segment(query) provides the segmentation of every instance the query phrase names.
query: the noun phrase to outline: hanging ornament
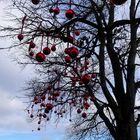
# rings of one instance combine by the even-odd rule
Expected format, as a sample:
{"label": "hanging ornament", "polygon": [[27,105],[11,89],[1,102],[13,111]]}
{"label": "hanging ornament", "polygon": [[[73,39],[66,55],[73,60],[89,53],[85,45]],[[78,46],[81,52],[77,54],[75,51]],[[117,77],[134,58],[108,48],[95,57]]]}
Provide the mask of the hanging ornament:
{"label": "hanging ornament", "polygon": [[88,84],[90,82],[91,78],[89,75],[86,74],[82,76],[81,80],[84,84]]}
{"label": "hanging ornament", "polygon": [[60,13],[60,9],[57,7],[58,8],[54,8],[53,11],[54,15],[58,15]]}
{"label": "hanging ornament", "polygon": [[111,3],[116,5],[120,5],[124,4],[127,0],[110,0]]}
{"label": "hanging ornament", "polygon": [[71,58],[74,58],[78,56],[79,52],[79,50],[77,48],[73,47],[71,47],[70,54],[69,54]]}
{"label": "hanging ornament", "polygon": [[44,61],[46,57],[45,56],[42,52],[38,52],[40,53],[37,53],[35,57],[38,62],[43,62]]}
{"label": "hanging ornament", "polygon": [[39,4],[40,0],[32,0],[32,3],[35,5]]}
{"label": "hanging ornament", "polygon": [[29,44],[29,48],[35,48],[36,45],[35,44],[32,40]]}
{"label": "hanging ornament", "polygon": [[82,114],[83,119],[84,118],[88,117],[87,116],[87,115],[84,111]]}
{"label": "hanging ornament", "polygon": [[75,12],[71,9],[70,9],[66,11],[65,16],[68,18],[66,19],[71,19],[75,16]]}
{"label": "hanging ornament", "polygon": [[16,37],[20,40],[19,41],[23,40],[24,37],[23,34],[20,34]]}
{"label": "hanging ornament", "polygon": [[71,57],[67,56],[65,58],[65,62],[68,63],[72,62],[71,61]]}
{"label": "hanging ornament", "polygon": [[49,55],[51,51],[49,47],[45,47],[43,50],[43,52],[45,55]]}
{"label": "hanging ornament", "polygon": [[29,56],[33,57],[34,56],[34,52],[32,51],[30,51],[29,54]]}
{"label": "hanging ornament", "polygon": [[53,52],[56,51],[56,45],[52,45],[51,49]]}
{"label": "hanging ornament", "polygon": [[74,32],[76,36],[79,36],[80,35],[80,31],[77,30]]}

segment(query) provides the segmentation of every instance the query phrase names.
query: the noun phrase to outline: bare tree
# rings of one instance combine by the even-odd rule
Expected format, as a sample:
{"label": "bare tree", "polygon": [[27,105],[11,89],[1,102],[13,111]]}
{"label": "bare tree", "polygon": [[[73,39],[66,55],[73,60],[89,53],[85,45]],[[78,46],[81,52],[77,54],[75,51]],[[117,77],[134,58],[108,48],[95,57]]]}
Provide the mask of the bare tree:
{"label": "bare tree", "polygon": [[[27,53],[29,61],[26,63],[35,64],[39,76],[35,79],[29,82],[26,90],[30,99],[30,106],[28,109],[29,116],[33,119],[39,119],[38,124],[40,125],[47,120],[54,116],[58,119],[68,116],[70,116],[70,121],[74,122],[72,129],[73,138],[81,139],[87,136],[93,137],[97,133],[101,135],[109,132],[113,139],[118,140],[137,140],[137,126],[140,120],[140,115],[138,114],[139,108],[136,103],[139,92],[140,82],[137,78],[136,74],[139,70],[140,63],[139,62],[139,43],[140,39],[139,28],[140,19],[138,13],[140,0],[84,0],[31,0],[13,0],[14,7],[20,11],[22,16],[17,18],[17,22],[15,27],[10,27],[1,29],[3,31],[7,30],[14,33],[9,35],[16,35],[20,42],[18,45],[22,46]],[[128,9],[125,16],[123,9],[124,5]]]}

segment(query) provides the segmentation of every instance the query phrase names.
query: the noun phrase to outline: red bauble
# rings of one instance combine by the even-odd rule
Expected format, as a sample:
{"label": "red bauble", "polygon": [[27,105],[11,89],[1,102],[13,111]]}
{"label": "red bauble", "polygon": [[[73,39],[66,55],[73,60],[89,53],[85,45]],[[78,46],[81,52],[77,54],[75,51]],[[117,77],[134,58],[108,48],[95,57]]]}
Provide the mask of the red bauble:
{"label": "red bauble", "polygon": [[45,47],[43,50],[43,52],[45,55],[49,55],[51,51],[49,47]]}
{"label": "red bauble", "polygon": [[81,110],[79,109],[77,109],[77,113],[80,114],[81,112]]}
{"label": "red bauble", "polygon": [[71,58],[74,58],[78,56],[79,52],[79,50],[77,48],[73,47],[72,47],[70,51],[70,54],[69,54]]}
{"label": "red bauble", "polygon": [[92,78],[96,78],[96,74],[94,72],[92,75]]}
{"label": "red bauble", "polygon": [[70,9],[66,11],[65,16],[69,19],[71,19],[75,16],[75,12],[71,9]]}
{"label": "red bauble", "polygon": [[32,58],[34,56],[34,52],[30,51],[29,54]]}
{"label": "red bauble", "polygon": [[90,82],[91,78],[89,75],[86,74],[82,76],[81,80],[84,84],[88,84]]}
{"label": "red bauble", "polygon": [[32,40],[29,44],[29,48],[35,48],[36,45],[35,44]]}
{"label": "red bauble", "polygon": [[57,15],[60,13],[60,9],[57,7],[58,8],[54,8],[53,11],[54,14]]}
{"label": "red bauble", "polygon": [[24,37],[23,34],[19,34],[17,37],[20,41],[23,40]]}
{"label": "red bauble", "polygon": [[46,57],[45,56],[42,52],[40,52],[36,54],[36,60],[39,62],[43,62],[44,61]]}
{"label": "red bauble", "polygon": [[75,35],[78,36],[80,35],[80,31],[76,30],[78,31],[75,31]]}
{"label": "red bauble", "polygon": [[124,4],[127,0],[110,0],[111,3],[116,5],[120,5]]}
{"label": "red bauble", "polygon": [[40,0],[32,0],[32,3],[35,5],[39,4]]}
{"label": "red bauble", "polygon": [[70,53],[71,48],[66,48],[64,51],[65,53],[69,55]]}
{"label": "red bauble", "polygon": [[46,106],[47,109],[50,110],[54,107],[53,104],[47,103]]}
{"label": "red bauble", "polygon": [[65,58],[65,62],[68,63],[72,62],[71,61],[71,57],[67,56]]}
{"label": "red bauble", "polygon": [[51,49],[53,52],[56,51],[56,45],[52,45]]}
{"label": "red bauble", "polygon": [[43,101],[47,98],[46,97],[45,95],[42,95],[41,98]]}
{"label": "red bauble", "polygon": [[87,116],[87,115],[84,111],[82,114],[83,119],[84,118],[88,117]]}

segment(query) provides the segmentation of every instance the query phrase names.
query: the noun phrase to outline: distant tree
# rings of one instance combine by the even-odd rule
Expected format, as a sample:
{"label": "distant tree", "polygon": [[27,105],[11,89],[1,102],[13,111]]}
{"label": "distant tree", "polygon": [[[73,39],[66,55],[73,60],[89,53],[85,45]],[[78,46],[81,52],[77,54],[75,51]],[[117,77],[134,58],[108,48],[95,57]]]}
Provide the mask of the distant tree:
{"label": "distant tree", "polygon": [[21,12],[21,17],[15,18],[17,19],[16,26],[2,29],[3,31],[7,30],[11,32],[10,36],[15,35],[21,43],[16,46],[21,46],[30,60],[26,63],[35,64],[38,74],[37,78],[29,82],[26,90],[31,104],[28,110],[29,116],[33,119],[38,119],[39,129],[41,125],[52,118],[61,119],[61,118],[70,116],[69,120],[74,124],[71,130],[73,138],[80,139],[86,138],[86,136],[90,136],[92,138],[94,134],[104,134],[107,130],[114,140],[138,140],[137,127],[140,120],[140,116],[138,112],[140,108],[136,103],[136,100],[139,94],[140,81],[137,79],[139,70],[140,63],[139,44],[140,40],[139,27],[140,20],[139,15],[139,0],[55,0],[13,0],[13,6]]}

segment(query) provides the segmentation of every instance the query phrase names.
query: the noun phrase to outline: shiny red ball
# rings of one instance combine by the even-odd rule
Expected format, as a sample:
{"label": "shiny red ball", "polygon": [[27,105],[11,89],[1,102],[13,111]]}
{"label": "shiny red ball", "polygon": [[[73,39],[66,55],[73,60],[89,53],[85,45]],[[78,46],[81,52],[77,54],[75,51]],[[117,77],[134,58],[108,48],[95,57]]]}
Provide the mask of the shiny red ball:
{"label": "shiny red ball", "polygon": [[46,106],[47,109],[50,110],[54,107],[53,104],[47,103]]}
{"label": "shiny red ball", "polygon": [[71,58],[68,56],[65,57],[65,62],[68,63],[70,63],[71,62]]}
{"label": "shiny red ball", "polygon": [[35,48],[36,45],[35,44],[32,40],[29,44],[29,48]]}
{"label": "shiny red ball", "polygon": [[77,113],[80,114],[81,112],[81,110],[79,109],[77,109]]}
{"label": "shiny red ball", "polygon": [[82,114],[83,119],[84,118],[88,117],[87,116],[87,115],[84,111]]}
{"label": "shiny red ball", "polygon": [[29,54],[32,58],[34,56],[34,52],[30,51]]}
{"label": "shiny red ball", "polygon": [[57,7],[58,8],[54,8],[53,11],[54,14],[57,15],[60,13],[60,9]]}
{"label": "shiny red ball", "polygon": [[19,41],[23,40],[24,37],[23,34],[20,34],[16,37],[20,40]]}
{"label": "shiny red ball", "polygon": [[75,16],[75,12],[71,9],[70,9],[66,11],[65,16],[69,19],[71,19]]}
{"label": "shiny red ball", "polygon": [[37,53],[35,57],[38,62],[43,62],[44,61],[46,57],[45,56],[42,52],[38,52],[40,53]]}
{"label": "shiny red ball", "polygon": [[45,55],[49,55],[51,51],[49,47],[45,47],[43,50],[43,52]]}
{"label": "shiny red ball", "polygon": [[78,36],[80,35],[80,31],[75,31],[75,35]]}
{"label": "shiny red ball", "polygon": [[53,52],[56,51],[56,45],[52,45],[51,49]]}
{"label": "shiny red ball", "polygon": [[110,0],[111,3],[116,5],[120,5],[124,4],[127,0]]}
{"label": "shiny red ball", "polygon": [[90,82],[91,78],[89,75],[86,74],[82,76],[81,80],[84,84],[88,84]]}
{"label": "shiny red ball", "polygon": [[73,47],[71,47],[70,54],[69,54],[71,58],[74,58],[78,56],[79,52],[79,50],[77,48]]}
{"label": "shiny red ball", "polygon": [[32,3],[35,5],[39,4],[40,0],[32,0]]}

